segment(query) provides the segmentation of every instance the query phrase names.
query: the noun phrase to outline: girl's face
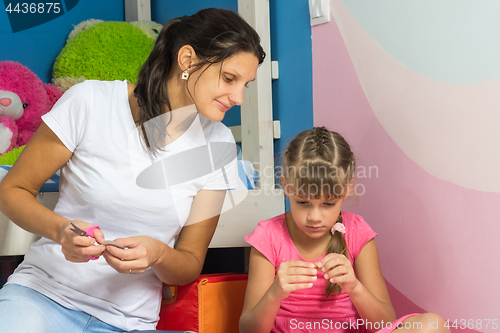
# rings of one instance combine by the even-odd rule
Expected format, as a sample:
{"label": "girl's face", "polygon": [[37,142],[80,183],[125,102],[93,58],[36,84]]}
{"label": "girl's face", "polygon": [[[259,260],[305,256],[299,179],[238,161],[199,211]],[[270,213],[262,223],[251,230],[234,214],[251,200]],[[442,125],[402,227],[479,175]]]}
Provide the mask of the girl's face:
{"label": "girl's face", "polygon": [[335,199],[327,199],[323,197],[319,199],[312,199],[294,194],[286,194],[290,201],[291,213],[297,227],[306,235],[311,238],[316,239],[323,237],[326,233],[330,233],[330,230],[336,222],[341,210],[342,204],[346,197]]}
{"label": "girl's face", "polygon": [[259,63],[257,57],[251,53],[241,52],[227,59],[222,63],[214,64],[210,66],[206,66],[195,72],[191,76],[188,83],[192,98],[200,114],[213,121],[219,122],[224,118],[225,114],[232,106],[243,104],[243,92],[248,83],[254,80]]}

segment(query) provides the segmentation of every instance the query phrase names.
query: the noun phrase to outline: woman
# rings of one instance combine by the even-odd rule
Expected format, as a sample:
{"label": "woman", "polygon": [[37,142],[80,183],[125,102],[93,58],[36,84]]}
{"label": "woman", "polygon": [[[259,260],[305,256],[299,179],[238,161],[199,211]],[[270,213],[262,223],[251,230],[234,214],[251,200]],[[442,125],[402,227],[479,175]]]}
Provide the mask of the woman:
{"label": "woman", "polygon": [[[136,329],[154,329],[158,319],[162,284],[188,284],[200,274],[208,246],[216,227],[226,190],[237,185],[237,169],[232,134],[220,121],[231,107],[243,103],[243,89],[255,76],[257,67],[265,58],[257,33],[236,13],[219,9],[205,9],[193,15],[174,19],[163,28],[149,57],[139,73],[138,83],[86,81],[69,89],[49,113],[42,118],[44,122],[0,185],[0,210],[20,227],[42,237],[32,247],[0,293],[0,318],[3,332],[121,332]],[[61,168],[60,195],[54,212],[49,210],[35,200],[41,185]],[[105,240],[114,239],[121,248],[106,244]],[[78,235],[74,230],[86,230],[89,237]]]}

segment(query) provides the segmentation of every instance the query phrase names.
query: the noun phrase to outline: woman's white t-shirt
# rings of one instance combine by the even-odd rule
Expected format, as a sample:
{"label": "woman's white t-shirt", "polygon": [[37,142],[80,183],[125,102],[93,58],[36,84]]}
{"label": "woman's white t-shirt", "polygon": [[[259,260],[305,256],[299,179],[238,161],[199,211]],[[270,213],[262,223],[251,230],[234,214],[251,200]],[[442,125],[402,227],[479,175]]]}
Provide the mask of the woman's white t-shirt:
{"label": "woman's white t-shirt", "polygon": [[[216,190],[235,188],[238,182],[236,151],[232,134],[226,126],[197,114],[193,122],[181,136],[165,147],[165,151],[155,158],[145,151],[131,114],[126,81],[84,81],[68,90],[49,113],[43,116],[43,120],[73,154],[67,164],[61,169],[60,196],[54,211],[67,218],[82,220],[99,226],[107,239],[112,239],[143,235],[158,239],[172,247],[188,216],[193,198],[200,189]],[[7,282],[30,287],[68,308],[85,312],[111,325],[127,330],[151,330],[156,326],[161,302],[162,283],[149,268],[142,274],[120,274],[108,265],[103,258],[85,263],[73,263],[66,260],[62,254],[60,245],[48,239],[42,238],[32,245],[23,262]],[[179,181],[178,170],[184,170]]]}

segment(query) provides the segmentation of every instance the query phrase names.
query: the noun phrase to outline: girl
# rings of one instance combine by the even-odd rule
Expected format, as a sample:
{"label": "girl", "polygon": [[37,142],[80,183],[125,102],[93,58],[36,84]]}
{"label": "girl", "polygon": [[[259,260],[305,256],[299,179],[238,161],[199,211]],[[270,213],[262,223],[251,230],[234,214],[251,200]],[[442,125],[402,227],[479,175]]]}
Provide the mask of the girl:
{"label": "girl", "polygon": [[377,249],[374,239],[375,233],[361,216],[346,212],[341,212],[342,204],[352,190],[353,176],[355,169],[355,159],[348,144],[342,136],[323,127],[315,127],[296,136],[284,153],[282,181],[285,193],[290,200],[291,211],[270,220],[260,222],[252,234],[246,236],[246,240],[251,246],[249,276],[244,306],[240,322],[240,333],[297,332],[343,332],[352,331],[361,332],[382,330],[388,332],[399,326],[401,330],[423,331],[429,328],[429,323],[440,322],[434,333],[448,331],[443,328],[444,320],[435,314],[415,314],[406,316],[397,320],[380,270]]}
{"label": "girl", "polygon": [[[32,247],[0,293],[0,320],[3,333],[38,332],[121,332],[133,330],[151,330],[155,328],[160,307],[162,284],[188,284],[200,274],[208,246],[216,227],[226,190],[236,186],[238,179],[234,140],[229,129],[219,122],[233,105],[242,105],[244,87],[255,78],[257,68],[265,56],[256,32],[235,12],[217,9],[205,9],[193,15],[174,19],[163,28],[149,57],[140,72],[137,84],[121,81],[108,82],[88,81],[72,86],[44,118],[44,122],[0,185],[0,210],[20,227],[42,237]],[[42,184],[61,167],[60,196],[54,211],[45,208],[35,198]],[[126,249],[106,245],[104,235],[109,241],[113,239]],[[77,234],[71,223],[91,237]],[[222,147],[228,151],[213,151],[214,147]]]}

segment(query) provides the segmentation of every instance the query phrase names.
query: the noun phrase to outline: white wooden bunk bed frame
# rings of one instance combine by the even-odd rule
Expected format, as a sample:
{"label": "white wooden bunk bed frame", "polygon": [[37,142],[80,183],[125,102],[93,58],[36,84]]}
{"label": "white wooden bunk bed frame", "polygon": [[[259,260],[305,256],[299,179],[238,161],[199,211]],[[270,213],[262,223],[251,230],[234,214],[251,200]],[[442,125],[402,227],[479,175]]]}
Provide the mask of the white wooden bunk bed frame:
{"label": "white wooden bunk bed frame", "polygon": [[[238,0],[239,14],[256,29],[261,38],[261,43],[267,56],[265,60],[258,69],[256,80],[245,89],[244,102],[241,108],[241,126],[230,127],[237,142],[242,142],[242,159],[251,161],[259,175],[255,188],[251,190],[229,190],[224,205],[224,212],[221,214],[217,229],[210,244],[210,248],[239,247],[245,247],[249,246],[244,240],[244,236],[251,233],[260,220],[268,219],[284,212],[284,197],[283,190],[275,188],[274,155],[274,139],[280,137],[279,121],[273,121],[272,114],[272,105],[270,39],[269,0]],[[27,232],[20,228],[0,213],[0,256],[23,255],[27,252],[32,242],[36,241],[39,237]],[[126,21],[151,20],[149,0],[125,0]],[[37,199],[45,206],[51,209],[55,207],[58,196],[58,192],[47,192],[38,194]]]}

